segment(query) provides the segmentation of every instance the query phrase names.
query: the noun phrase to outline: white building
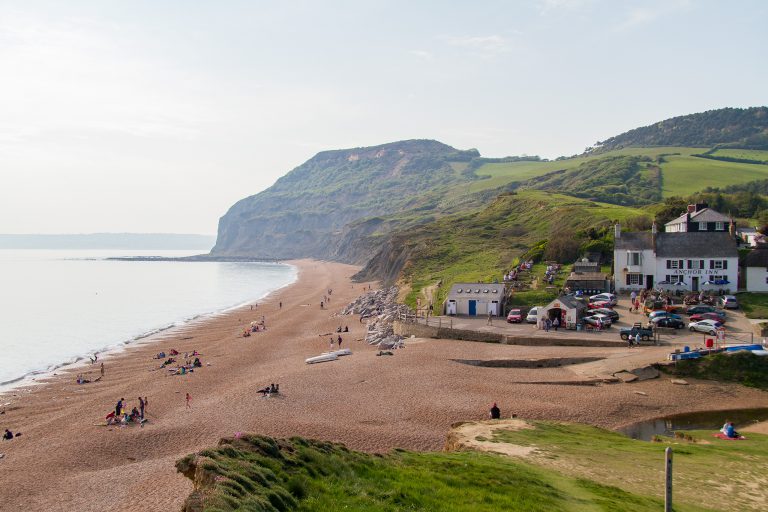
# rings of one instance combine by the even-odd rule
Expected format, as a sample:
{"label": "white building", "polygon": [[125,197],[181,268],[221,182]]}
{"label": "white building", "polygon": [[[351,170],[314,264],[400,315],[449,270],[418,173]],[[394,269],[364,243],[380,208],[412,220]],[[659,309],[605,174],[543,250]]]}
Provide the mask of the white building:
{"label": "white building", "polygon": [[746,285],[747,291],[754,292],[768,292],[768,245],[764,244],[760,244],[746,256],[744,265],[746,269]]}
{"label": "white building", "polygon": [[444,306],[445,315],[455,315],[486,316],[489,312],[494,316],[500,316],[505,293],[503,284],[495,283],[456,283],[451,288]]}
{"label": "white building", "polygon": [[665,232],[724,232],[729,230],[732,219],[723,214],[709,208],[705,202],[700,204],[688,205],[687,211],[675,219],[665,224]]}
{"label": "white building", "polygon": [[615,228],[614,267],[615,287],[617,291],[627,291],[645,288],[664,287],[686,291],[715,290],[736,291],[738,284],[738,251],[734,236],[727,231],[677,231],[657,233],[654,225],[652,232],[622,233],[618,223]]}

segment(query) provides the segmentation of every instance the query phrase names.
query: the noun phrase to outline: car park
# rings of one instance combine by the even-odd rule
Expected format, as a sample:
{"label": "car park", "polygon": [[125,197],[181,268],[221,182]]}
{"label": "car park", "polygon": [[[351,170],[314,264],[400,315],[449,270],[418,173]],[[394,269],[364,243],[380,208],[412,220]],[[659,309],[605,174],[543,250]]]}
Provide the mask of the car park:
{"label": "car park", "polygon": [[663,327],[668,328],[681,329],[685,327],[685,323],[682,319],[678,318],[670,317],[662,317],[664,316],[651,319],[651,324],[656,327]]}
{"label": "car park", "polygon": [[717,334],[717,330],[723,325],[721,323],[716,321],[710,320],[701,320],[703,321],[693,322],[689,323],[688,327],[691,332],[702,332],[713,336]]}
{"label": "car park", "polygon": [[538,309],[541,307],[537,306],[530,309],[526,317],[526,321],[527,323],[536,324],[538,321]]}
{"label": "car park", "polygon": [[521,323],[523,319],[523,314],[521,309],[517,308],[511,310],[507,316],[507,323]]}
{"label": "car park", "polygon": [[600,294],[593,295],[589,297],[590,302],[606,302],[610,303],[610,306],[615,306],[618,302],[617,295],[610,293],[602,293]]}
{"label": "car park", "polygon": [[737,298],[733,295],[724,295],[718,300],[718,304],[721,308],[728,309],[738,309],[739,305]]}
{"label": "car park", "polygon": [[620,317],[619,313],[609,308],[597,308],[595,309],[591,309],[587,310],[587,315],[601,314],[609,317],[613,323],[614,322],[618,321]]}
{"label": "car park", "polygon": [[712,313],[718,309],[713,306],[700,304],[698,305],[687,308],[686,314],[690,315],[702,313]]}

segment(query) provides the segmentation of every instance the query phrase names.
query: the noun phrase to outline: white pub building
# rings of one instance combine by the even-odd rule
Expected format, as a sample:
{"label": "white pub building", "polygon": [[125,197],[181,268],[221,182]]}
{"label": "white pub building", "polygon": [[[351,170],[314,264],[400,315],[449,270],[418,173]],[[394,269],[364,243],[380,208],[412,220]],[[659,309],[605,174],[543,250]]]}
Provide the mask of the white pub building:
{"label": "white pub building", "polygon": [[620,225],[615,224],[614,264],[614,279],[616,292],[656,288],[686,291],[736,291],[738,284],[738,250],[733,234],[728,231],[714,230],[657,232],[655,223],[651,232],[632,232],[622,233]]}

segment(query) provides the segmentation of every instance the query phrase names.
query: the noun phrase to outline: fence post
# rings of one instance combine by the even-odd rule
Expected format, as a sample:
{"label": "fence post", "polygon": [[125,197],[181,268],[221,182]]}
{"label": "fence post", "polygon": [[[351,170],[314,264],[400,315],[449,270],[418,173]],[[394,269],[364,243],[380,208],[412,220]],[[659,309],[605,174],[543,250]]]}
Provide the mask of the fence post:
{"label": "fence post", "polygon": [[672,462],[672,447],[667,447],[665,451],[665,505],[664,512],[672,512],[672,475],[673,471]]}
{"label": "fence post", "polygon": [[443,317],[439,317],[439,323],[438,328],[441,328],[442,318]]}

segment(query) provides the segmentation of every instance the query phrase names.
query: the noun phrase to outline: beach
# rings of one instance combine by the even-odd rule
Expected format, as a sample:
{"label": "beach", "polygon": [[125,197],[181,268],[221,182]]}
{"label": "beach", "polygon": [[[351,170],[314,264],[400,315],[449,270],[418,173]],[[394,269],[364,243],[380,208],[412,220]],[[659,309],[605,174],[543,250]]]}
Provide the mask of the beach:
{"label": "beach", "polygon": [[[504,418],[514,413],[523,418],[578,421],[610,428],[663,415],[709,409],[761,407],[767,402],[768,393],[729,384],[691,380],[688,386],[675,386],[666,377],[637,383],[596,386],[575,385],[586,376],[567,368],[486,368],[460,363],[459,359],[507,359],[614,355],[624,357],[627,348],[529,347],[430,339],[411,339],[391,356],[377,356],[377,349],[364,344],[365,325],[355,316],[336,316],[346,304],[363,292],[364,284],[350,281],[358,266],[299,259],[291,263],[299,268],[299,280],[261,300],[252,311],[250,305],[161,333],[116,355],[103,357],[106,372],[102,381],[78,386],[74,377],[85,370],[98,377],[98,366],[61,370],[45,384],[16,390],[1,397],[0,425],[23,433],[22,437],[0,443],[1,502],[3,510],[179,510],[193,484],[175,470],[174,461],[188,454],[215,445],[221,437],[247,431],[277,437],[301,436],[345,443],[349,448],[383,453],[392,449],[441,450],[453,422],[485,418],[491,402],[498,402]],[[139,395],[148,399],[146,426],[108,427],[99,425],[123,396],[133,408]],[[203,366],[191,374],[170,377],[153,355],[174,348],[180,352],[200,351]],[[332,362],[306,366],[303,359],[326,352],[338,326],[346,326],[342,348],[350,348],[354,354]],[[243,329],[264,316],[268,331],[242,337]],[[280,383],[279,395],[265,399],[256,391],[271,383]],[[331,301],[322,310],[319,303],[331,288]],[[648,357],[644,349],[635,349],[639,357]],[[184,399],[187,393],[191,396],[189,409]]]}

